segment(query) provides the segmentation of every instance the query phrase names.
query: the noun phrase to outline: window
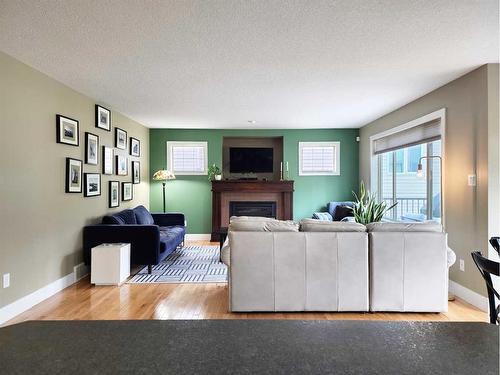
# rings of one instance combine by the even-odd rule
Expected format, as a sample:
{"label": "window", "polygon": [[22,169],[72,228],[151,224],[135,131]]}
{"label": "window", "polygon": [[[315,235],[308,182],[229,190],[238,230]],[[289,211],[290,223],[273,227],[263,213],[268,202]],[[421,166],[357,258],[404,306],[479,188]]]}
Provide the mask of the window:
{"label": "window", "polygon": [[340,142],[299,142],[299,175],[302,176],[325,175],[340,175]]}
{"label": "window", "polygon": [[207,142],[195,142],[173,141],[169,141],[167,144],[167,168],[177,175],[207,175],[208,164],[207,159],[207,153],[208,149]]}
{"label": "window", "polygon": [[[431,220],[442,222],[442,161],[441,157],[443,144],[441,139],[444,132],[445,110],[442,109],[396,128],[372,137],[371,141],[372,153],[372,161],[371,188],[377,195],[379,201],[384,201],[389,205],[398,204],[385,214],[385,220],[411,222],[417,222]],[[423,175],[419,176],[417,172],[419,163],[422,164]]]}

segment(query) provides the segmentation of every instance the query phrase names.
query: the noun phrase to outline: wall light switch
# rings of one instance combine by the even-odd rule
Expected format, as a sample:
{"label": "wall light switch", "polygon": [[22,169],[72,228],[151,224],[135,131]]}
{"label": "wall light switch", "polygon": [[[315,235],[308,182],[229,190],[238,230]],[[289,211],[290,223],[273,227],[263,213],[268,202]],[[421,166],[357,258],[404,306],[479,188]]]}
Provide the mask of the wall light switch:
{"label": "wall light switch", "polygon": [[468,175],[468,186],[476,186],[477,182],[477,179],[475,174],[471,174],[473,175]]}
{"label": "wall light switch", "polygon": [[3,275],[3,288],[8,288],[10,285],[10,273],[8,273]]}
{"label": "wall light switch", "polygon": [[465,263],[463,259],[460,259],[459,266],[460,267],[460,271],[465,271]]}

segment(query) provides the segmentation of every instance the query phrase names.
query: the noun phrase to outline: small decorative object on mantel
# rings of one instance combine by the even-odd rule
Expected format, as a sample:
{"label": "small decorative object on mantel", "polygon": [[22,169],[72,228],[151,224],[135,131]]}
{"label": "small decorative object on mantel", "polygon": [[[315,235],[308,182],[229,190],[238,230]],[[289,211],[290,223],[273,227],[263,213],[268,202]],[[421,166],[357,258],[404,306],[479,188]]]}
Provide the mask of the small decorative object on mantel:
{"label": "small decorative object on mantel", "polygon": [[56,116],[57,138],[57,142],[74,146],[79,146],[79,123],[77,120],[57,114]]}
{"label": "small decorative object on mantel", "polygon": [[84,196],[87,197],[97,196],[101,195],[101,175],[98,173],[85,173],[84,176]]}
{"label": "small decorative object on mantel", "polygon": [[131,137],[130,138],[130,154],[131,156],[140,157],[140,142],[138,139]]}
{"label": "small decorative object on mantel", "polygon": [[138,161],[133,161],[132,164],[132,180],[133,184],[139,184],[140,182],[140,162]]}
{"label": "small decorative object on mantel", "polygon": [[218,181],[222,180],[222,174],[220,169],[215,163],[208,168],[208,177],[209,181],[213,181],[214,180]]}
{"label": "small decorative object on mantel", "polygon": [[127,157],[120,155],[116,155],[116,174],[122,176],[126,176],[128,173],[128,162]]}
{"label": "small decorative object on mantel", "polygon": [[99,138],[97,135],[87,132],[85,134],[85,163],[88,164],[97,165],[98,163],[98,156]]}
{"label": "small decorative object on mantel", "polygon": [[110,110],[99,105],[95,105],[95,125],[96,127],[107,131],[111,131],[111,114]]}
{"label": "small decorative object on mantel", "polygon": [[160,170],[156,172],[155,172],[153,176],[153,180],[158,181],[162,181],[163,189],[163,211],[165,214],[166,210],[165,189],[166,185],[166,181],[175,179],[175,177],[174,173],[168,170]]}
{"label": "small decorative object on mantel", "polygon": [[353,213],[356,222],[363,224],[368,224],[373,222],[377,222],[381,221],[385,213],[393,208],[397,205],[397,202],[389,206],[384,202],[377,203],[376,200],[375,194],[371,193],[366,189],[363,181],[361,181],[360,186],[360,190],[359,197],[353,190],[353,194],[355,198]]}
{"label": "small decorative object on mantel", "polygon": [[109,208],[112,208],[119,207],[119,200],[120,202],[119,195],[119,181],[109,181]]}
{"label": "small decorative object on mantel", "polygon": [[126,150],[127,144],[127,132],[122,129],[118,128],[115,128],[115,147],[119,149]]}
{"label": "small decorative object on mantel", "polygon": [[122,182],[122,201],[129,201],[133,199],[133,184],[130,182]]}
{"label": "small decorative object on mantel", "polygon": [[65,189],[66,193],[82,193],[82,161],[78,159],[66,158],[66,185]]}
{"label": "small decorative object on mantel", "polygon": [[113,174],[113,148],[105,146],[102,147],[103,153],[102,159],[103,161],[103,168],[102,173],[106,175],[110,175]]}
{"label": "small decorative object on mantel", "polygon": [[289,167],[288,162],[289,161],[285,162],[285,172],[284,174],[283,167],[283,162],[280,163],[280,181],[289,180]]}

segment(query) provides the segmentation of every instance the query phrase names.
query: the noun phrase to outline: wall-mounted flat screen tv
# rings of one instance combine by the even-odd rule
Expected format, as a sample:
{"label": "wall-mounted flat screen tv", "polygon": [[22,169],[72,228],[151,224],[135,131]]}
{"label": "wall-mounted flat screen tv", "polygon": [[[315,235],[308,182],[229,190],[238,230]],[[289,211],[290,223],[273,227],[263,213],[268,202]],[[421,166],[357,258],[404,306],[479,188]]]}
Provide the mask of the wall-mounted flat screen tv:
{"label": "wall-mounted flat screen tv", "polygon": [[273,148],[261,148],[239,147],[232,147],[229,150],[230,161],[229,159],[230,166],[230,173],[273,173]]}

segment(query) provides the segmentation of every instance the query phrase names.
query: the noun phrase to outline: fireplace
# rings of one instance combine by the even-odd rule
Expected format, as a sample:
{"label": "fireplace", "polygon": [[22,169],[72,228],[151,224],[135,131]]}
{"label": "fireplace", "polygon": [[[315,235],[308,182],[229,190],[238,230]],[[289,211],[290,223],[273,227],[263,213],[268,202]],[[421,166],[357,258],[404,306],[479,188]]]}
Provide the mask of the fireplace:
{"label": "fireplace", "polygon": [[229,227],[229,220],[231,215],[246,216],[258,216],[271,217],[281,220],[293,220],[293,181],[269,181],[257,180],[253,181],[239,180],[222,180],[220,181],[212,181],[212,230],[211,237],[212,241],[218,241],[221,228]]}
{"label": "fireplace", "polygon": [[229,216],[255,216],[272,218],[276,218],[276,201],[269,202],[263,201],[230,201],[229,204]]}

